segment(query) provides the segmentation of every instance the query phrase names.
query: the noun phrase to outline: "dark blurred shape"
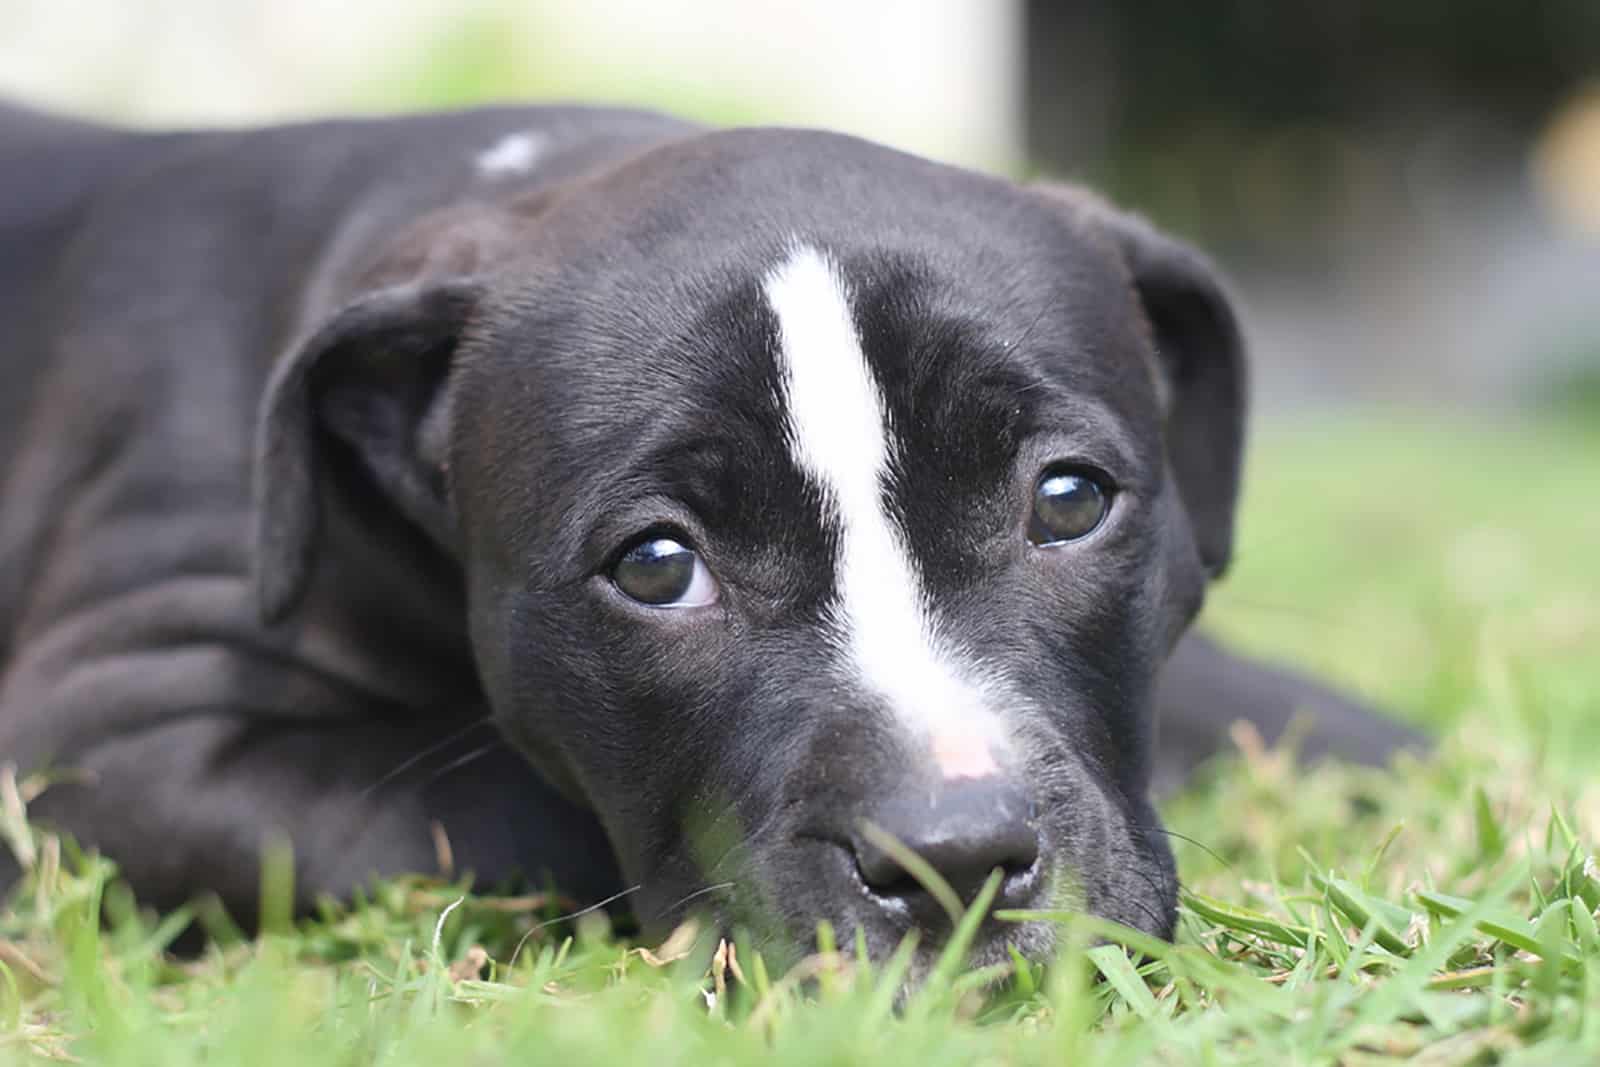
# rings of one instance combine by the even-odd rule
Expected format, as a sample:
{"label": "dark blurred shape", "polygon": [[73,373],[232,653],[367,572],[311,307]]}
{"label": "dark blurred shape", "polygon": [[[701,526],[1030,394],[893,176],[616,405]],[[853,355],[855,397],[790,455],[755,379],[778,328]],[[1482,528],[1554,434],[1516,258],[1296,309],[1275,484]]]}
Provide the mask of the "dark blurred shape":
{"label": "dark blurred shape", "polygon": [[1600,0],[1367,0],[1306,4],[1235,0],[1200,5],[1185,0],[1025,0],[1026,132],[1030,157],[1041,170],[1101,187],[1122,203],[1203,244],[1226,264],[1243,291],[1258,355],[1257,394],[1269,408],[1360,399],[1445,404],[1539,403],[1557,384],[1595,376],[1600,345],[1600,308],[1592,297],[1600,269],[1600,170]]}
{"label": "dark blurred shape", "polygon": [[1234,194],[1235,168],[1262,143],[1292,138],[1294,151],[1282,153],[1274,178],[1290,186],[1301,212],[1312,212],[1339,195],[1345,142],[1397,143],[1469,116],[1473,125],[1515,142],[1531,137],[1563,97],[1600,70],[1600,4],[1592,0],[1536,0],[1518,5],[1488,0],[1382,0],[1292,5],[1250,0],[1197,4],[1182,0],[1026,0],[1027,135],[1031,158],[1045,170],[1091,175],[1161,216],[1226,237],[1247,207]]}

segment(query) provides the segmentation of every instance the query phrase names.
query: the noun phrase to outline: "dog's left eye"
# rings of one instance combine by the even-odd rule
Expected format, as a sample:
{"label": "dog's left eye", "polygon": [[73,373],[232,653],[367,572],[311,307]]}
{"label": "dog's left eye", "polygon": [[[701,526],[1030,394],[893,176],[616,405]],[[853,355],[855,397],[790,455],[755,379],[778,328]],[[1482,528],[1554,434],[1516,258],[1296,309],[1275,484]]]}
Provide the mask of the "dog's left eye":
{"label": "dog's left eye", "polygon": [[1043,547],[1058,545],[1081,539],[1098,528],[1109,510],[1112,493],[1102,480],[1090,472],[1073,468],[1053,468],[1045,471],[1035,485],[1033,510],[1028,529],[1028,538],[1036,545]]}
{"label": "dog's left eye", "polygon": [[709,605],[717,600],[718,587],[707,566],[693,549],[672,537],[653,535],[639,540],[620,557],[612,569],[611,578],[616,587],[633,600],[654,607],[677,608]]}

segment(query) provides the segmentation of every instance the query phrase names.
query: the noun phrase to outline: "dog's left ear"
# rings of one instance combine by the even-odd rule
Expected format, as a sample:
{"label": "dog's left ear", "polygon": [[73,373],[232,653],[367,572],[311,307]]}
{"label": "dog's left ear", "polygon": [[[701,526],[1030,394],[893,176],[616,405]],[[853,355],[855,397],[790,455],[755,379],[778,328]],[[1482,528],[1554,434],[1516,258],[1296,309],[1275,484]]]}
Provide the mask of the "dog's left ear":
{"label": "dog's left ear", "polygon": [[1139,218],[1117,210],[1092,194],[1071,187],[1045,185],[1040,190],[1113,243],[1127,266],[1132,286],[1146,316],[1159,363],[1166,379],[1166,440],[1169,463],[1194,530],[1201,561],[1212,577],[1220,576],[1230,562],[1240,481],[1247,401],[1246,347],[1232,301],[1217,268],[1196,248],[1161,233]]}
{"label": "dog's left ear", "polygon": [[407,282],[368,293],[332,316],[279,362],[264,394],[258,427],[255,479],[256,510],[255,583],[260,613],[267,622],[282,618],[300,598],[312,571],[319,533],[319,479],[336,458],[354,469],[342,474],[369,482],[408,520],[446,550],[453,546],[454,530],[445,477],[449,394],[446,386],[451,360],[482,294],[478,283],[466,277]]}

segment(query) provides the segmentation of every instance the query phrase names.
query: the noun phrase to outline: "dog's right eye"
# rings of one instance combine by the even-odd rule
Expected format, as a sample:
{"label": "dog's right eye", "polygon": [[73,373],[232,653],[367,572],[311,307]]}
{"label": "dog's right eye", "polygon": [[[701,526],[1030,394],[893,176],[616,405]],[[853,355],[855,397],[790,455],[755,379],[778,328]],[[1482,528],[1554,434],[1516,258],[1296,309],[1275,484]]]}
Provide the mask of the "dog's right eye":
{"label": "dog's right eye", "polygon": [[1090,471],[1073,467],[1054,467],[1046,471],[1036,483],[1033,512],[1028,529],[1028,539],[1039,547],[1051,548],[1082,539],[1099,527],[1110,507],[1111,491]]}
{"label": "dog's right eye", "polygon": [[718,595],[718,587],[707,566],[694,550],[675,538],[662,535],[648,535],[635,543],[618,559],[611,572],[611,580],[618,589],[633,600],[652,607],[679,608],[702,606],[714,603]]}

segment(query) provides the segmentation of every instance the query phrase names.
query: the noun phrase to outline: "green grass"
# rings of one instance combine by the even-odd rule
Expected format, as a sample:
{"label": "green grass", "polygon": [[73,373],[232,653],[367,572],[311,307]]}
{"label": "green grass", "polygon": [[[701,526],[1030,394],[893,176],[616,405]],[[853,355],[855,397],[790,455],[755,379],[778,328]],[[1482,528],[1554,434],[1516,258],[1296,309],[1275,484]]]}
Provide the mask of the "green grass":
{"label": "green grass", "polygon": [[[640,950],[613,939],[601,915],[549,926],[543,900],[463,899],[448,886],[418,881],[383,884],[365,902],[244,942],[213,917],[216,940],[198,960],[180,961],[161,952],[178,923],[139,915],[104,864],[34,833],[28,880],[0,918],[0,1061],[68,1057],[91,1063],[207,1064],[670,1063],[972,1063],[1574,1064],[1600,1061],[1600,874],[1592,857],[1600,828],[1600,562],[1600,430],[1564,424],[1421,423],[1399,415],[1275,428],[1258,435],[1237,568],[1208,608],[1208,625],[1240,645],[1326,673],[1439,731],[1438,752],[1389,771],[1296,767],[1286,754],[1252,746],[1167,805],[1168,825],[1199,844],[1177,843],[1185,892],[1179,939],[1169,946],[1065,915],[1068,950],[1048,968],[1023,964],[1001,984],[953,965],[901,1005],[900,961],[863,962],[846,946],[773,974],[748,949],[738,954],[739,979],[704,939]],[[20,799],[0,797],[0,824],[20,838]]]}

